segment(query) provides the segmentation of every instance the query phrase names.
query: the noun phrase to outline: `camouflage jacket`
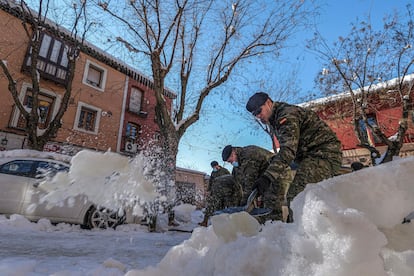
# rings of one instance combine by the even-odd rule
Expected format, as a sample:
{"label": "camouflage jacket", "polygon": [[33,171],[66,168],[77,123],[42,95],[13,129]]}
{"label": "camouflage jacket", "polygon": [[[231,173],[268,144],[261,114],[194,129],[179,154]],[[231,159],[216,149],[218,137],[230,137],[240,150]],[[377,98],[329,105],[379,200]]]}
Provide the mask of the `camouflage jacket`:
{"label": "camouflage jacket", "polygon": [[236,183],[232,175],[228,174],[221,176],[215,178],[212,184],[211,191],[207,198],[207,203],[205,215],[209,218],[215,211],[234,206],[239,206],[242,195],[242,190],[240,184]]}
{"label": "camouflage jacket", "polygon": [[300,164],[300,161],[309,156],[317,158],[326,159],[331,161],[333,166],[340,166],[341,158],[341,144],[336,135],[324,121],[318,117],[316,113],[311,110],[281,102],[273,102],[273,111],[269,121],[269,126],[272,134],[278,139],[280,146],[278,153],[274,155],[268,168],[264,174],[275,182],[278,182],[281,175],[286,175],[285,173],[289,166],[293,162]]}
{"label": "camouflage jacket", "polygon": [[212,171],[209,181],[208,188],[207,186],[207,191],[210,192],[211,190],[211,188],[215,178],[221,176],[228,174],[230,174],[230,172],[225,168],[220,166],[220,169],[216,171]]}
{"label": "camouflage jacket", "polygon": [[260,177],[265,171],[269,164],[271,158],[274,154],[271,152],[257,146],[251,145],[252,146],[240,147],[235,147],[235,149],[239,166],[237,167],[233,167],[232,173],[236,181],[236,182],[240,184],[243,190],[243,197],[241,203],[243,205],[247,203],[247,199],[250,194],[252,190],[252,187],[256,179]]}

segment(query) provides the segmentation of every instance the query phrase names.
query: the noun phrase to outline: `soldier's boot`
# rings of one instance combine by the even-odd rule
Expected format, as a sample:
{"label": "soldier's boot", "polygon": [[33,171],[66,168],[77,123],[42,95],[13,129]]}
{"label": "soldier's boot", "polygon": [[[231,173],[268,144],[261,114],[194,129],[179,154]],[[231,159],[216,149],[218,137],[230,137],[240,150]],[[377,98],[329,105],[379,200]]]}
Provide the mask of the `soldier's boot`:
{"label": "soldier's boot", "polygon": [[204,218],[202,222],[198,223],[200,226],[207,227],[208,223],[208,217],[206,216],[204,216]]}
{"label": "soldier's boot", "polygon": [[168,226],[179,226],[180,224],[175,221],[175,215],[174,211],[172,211],[168,213]]}
{"label": "soldier's boot", "polygon": [[147,219],[148,227],[148,231],[150,232],[154,232],[156,231],[156,227],[157,215],[155,214],[151,214],[149,215],[148,215]]}

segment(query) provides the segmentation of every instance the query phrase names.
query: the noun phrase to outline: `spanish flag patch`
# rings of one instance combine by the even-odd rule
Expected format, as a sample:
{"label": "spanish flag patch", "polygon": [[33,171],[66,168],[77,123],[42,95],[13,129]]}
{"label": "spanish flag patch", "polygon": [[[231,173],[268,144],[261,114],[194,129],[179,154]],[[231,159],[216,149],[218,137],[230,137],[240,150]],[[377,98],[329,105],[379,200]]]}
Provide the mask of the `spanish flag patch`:
{"label": "spanish flag patch", "polygon": [[279,121],[279,125],[280,125],[284,124],[287,120],[287,118],[283,118]]}

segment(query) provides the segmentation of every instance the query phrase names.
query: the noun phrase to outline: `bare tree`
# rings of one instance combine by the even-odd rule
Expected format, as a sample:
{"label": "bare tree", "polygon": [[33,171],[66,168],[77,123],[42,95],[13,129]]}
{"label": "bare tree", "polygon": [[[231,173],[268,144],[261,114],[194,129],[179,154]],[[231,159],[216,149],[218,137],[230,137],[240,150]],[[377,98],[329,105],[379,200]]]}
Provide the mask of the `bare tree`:
{"label": "bare tree", "polygon": [[[30,53],[30,63],[28,71],[31,79],[31,109],[26,109],[18,93],[18,81],[14,78],[13,73],[9,69],[5,61],[6,57],[2,57],[0,61],[0,66],[9,83],[8,88],[13,98],[15,104],[24,118],[26,123],[25,131],[28,137],[29,147],[39,150],[43,150],[45,144],[54,137],[61,126],[61,120],[64,114],[67,109],[72,89],[72,83],[76,65],[76,61],[87,31],[90,26],[87,22],[85,6],[86,1],[79,1],[79,4],[73,3],[74,20],[71,31],[66,31],[59,30],[59,26],[53,24],[47,18],[49,10],[50,0],[40,0],[37,4],[39,10],[35,11],[29,7],[26,1],[20,1],[12,7],[22,21],[22,25],[29,45]],[[39,59],[39,55],[42,41],[41,36],[45,30],[53,30],[61,36],[64,36],[69,45],[65,50],[67,58],[67,72],[65,84],[65,91],[61,103],[56,114],[52,119],[49,124],[40,131],[39,124],[41,113],[39,102],[41,74],[38,69]],[[82,30],[80,34],[77,33],[80,28]]]}
{"label": "bare tree", "polygon": [[[121,4],[109,1],[99,1],[98,5],[125,27],[126,31],[116,39],[137,56],[145,56],[149,61],[151,68],[157,102],[156,107],[156,118],[161,134],[160,146],[163,171],[168,175],[167,179],[173,180],[179,142],[189,127],[199,120],[204,102],[211,92],[226,83],[234,71],[247,61],[256,61],[266,56],[268,58],[277,57],[285,42],[306,19],[310,9],[301,1],[263,1],[167,0],[132,0]],[[176,108],[170,112],[163,95],[167,81],[178,81]],[[226,95],[231,95],[233,91],[225,91]]]}
{"label": "bare tree", "polygon": [[[355,132],[360,142],[360,146],[370,149],[373,165],[380,154],[363,130],[367,127],[375,138],[388,147],[386,155],[382,162],[392,161],[392,156],[398,155],[403,143],[403,139],[407,128],[408,111],[411,107],[412,95],[412,83],[406,83],[406,77],[412,71],[413,59],[413,52],[411,46],[413,42],[413,20],[411,6],[407,6],[407,13],[406,17],[399,17],[397,13],[384,19],[384,27],[376,32],[371,24],[370,20],[353,23],[351,31],[347,37],[340,37],[333,47],[329,46],[319,33],[315,33],[314,39],[310,41],[308,47],[317,53],[324,63],[324,68],[318,76],[316,81],[323,92],[328,95],[347,93],[352,102],[351,111]],[[391,102],[395,106],[402,106],[402,112],[397,134],[389,139],[384,133],[384,128],[376,123],[369,120],[369,114],[376,111],[379,106],[386,104],[390,106]],[[342,105],[338,112],[344,112],[346,108]],[[384,81],[397,78],[396,82]]]}

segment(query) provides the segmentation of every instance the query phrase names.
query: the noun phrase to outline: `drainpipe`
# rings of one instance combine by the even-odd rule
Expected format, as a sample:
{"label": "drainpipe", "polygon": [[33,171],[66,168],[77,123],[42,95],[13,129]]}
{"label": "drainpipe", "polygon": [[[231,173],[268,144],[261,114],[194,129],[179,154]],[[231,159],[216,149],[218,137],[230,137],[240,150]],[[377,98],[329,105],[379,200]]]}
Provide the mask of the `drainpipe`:
{"label": "drainpipe", "polygon": [[126,106],[127,94],[128,90],[129,78],[127,75],[125,79],[125,84],[124,89],[122,106],[121,113],[119,128],[118,134],[117,147],[117,152],[119,153],[121,150],[122,135],[123,129],[124,121]]}

